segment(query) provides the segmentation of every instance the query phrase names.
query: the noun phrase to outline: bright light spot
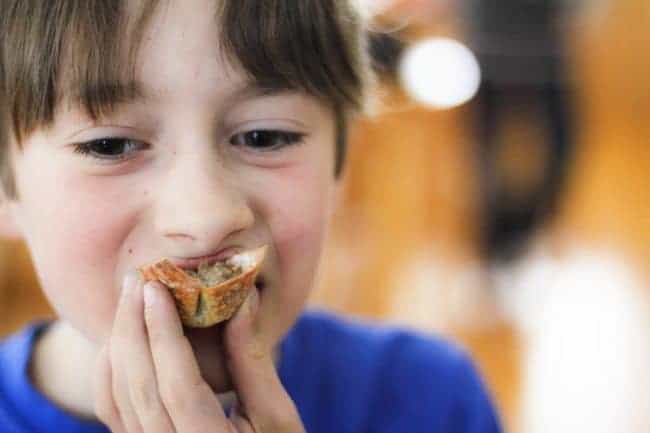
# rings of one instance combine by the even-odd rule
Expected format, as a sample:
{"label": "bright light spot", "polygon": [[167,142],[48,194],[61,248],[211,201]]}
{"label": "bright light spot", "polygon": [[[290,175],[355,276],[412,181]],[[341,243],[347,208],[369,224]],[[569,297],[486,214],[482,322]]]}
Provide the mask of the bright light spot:
{"label": "bright light spot", "polygon": [[650,302],[646,288],[623,258],[611,253],[575,249],[558,259],[540,254],[521,264],[521,269],[503,269],[497,279],[504,306],[516,321],[522,340],[520,406],[521,431],[529,433],[571,433],[579,431],[594,433],[624,432],[629,433],[646,433],[650,431],[650,376],[647,369],[650,364]]}
{"label": "bright light spot", "polygon": [[408,49],[402,59],[400,66],[400,77],[402,84],[408,93],[416,100],[424,104],[443,109],[456,107],[470,100],[477,93],[481,79],[481,74],[478,62],[474,55],[467,47],[456,41],[444,38],[435,38],[421,41]]}

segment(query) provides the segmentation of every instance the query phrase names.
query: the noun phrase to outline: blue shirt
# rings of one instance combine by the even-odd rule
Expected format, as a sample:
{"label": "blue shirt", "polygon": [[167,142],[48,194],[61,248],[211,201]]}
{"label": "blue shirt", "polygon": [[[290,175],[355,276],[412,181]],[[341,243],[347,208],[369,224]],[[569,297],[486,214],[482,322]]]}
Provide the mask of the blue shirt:
{"label": "blue shirt", "polygon": [[[370,326],[320,312],[310,312],[303,315],[282,342],[279,375],[287,391],[295,403],[308,433],[500,433],[501,429],[494,410],[483,384],[467,354],[456,346],[441,340],[391,328]],[[0,433],[108,433],[107,428],[96,422],[74,418],[51,403],[33,387],[28,375],[29,360],[36,340],[46,327],[47,323],[34,323],[0,343]]]}

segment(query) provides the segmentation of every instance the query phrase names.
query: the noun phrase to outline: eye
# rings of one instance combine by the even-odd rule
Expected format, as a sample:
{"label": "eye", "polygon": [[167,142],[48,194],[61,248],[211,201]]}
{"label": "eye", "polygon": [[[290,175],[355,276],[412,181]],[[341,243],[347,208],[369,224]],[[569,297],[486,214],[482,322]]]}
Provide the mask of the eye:
{"label": "eye", "polygon": [[277,130],[255,130],[237,134],[231,137],[230,142],[233,146],[242,146],[261,151],[273,151],[288,146],[301,143],[306,135],[302,133]]}
{"label": "eye", "polygon": [[128,159],[132,154],[137,152],[146,148],[146,144],[138,141],[126,138],[103,138],[87,142],[75,144],[75,152],[84,155],[103,160],[114,161],[118,161]]}

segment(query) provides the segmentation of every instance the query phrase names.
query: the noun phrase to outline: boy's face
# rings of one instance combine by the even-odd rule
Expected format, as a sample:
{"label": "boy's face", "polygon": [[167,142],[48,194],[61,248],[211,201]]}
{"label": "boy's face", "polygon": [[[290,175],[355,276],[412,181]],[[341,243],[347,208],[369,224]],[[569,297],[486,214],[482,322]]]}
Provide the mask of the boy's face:
{"label": "boy's face", "polygon": [[[22,152],[14,149],[12,159],[19,199],[9,206],[29,246],[44,290],[60,316],[99,344],[109,335],[125,271],[166,257],[189,258],[268,244],[269,252],[262,274],[266,286],[261,290],[260,323],[269,342],[275,344],[300,312],[313,282],[336,184],[333,178],[335,128],[330,110],[313,98],[295,92],[263,96],[248,85],[244,75],[226,63],[217,46],[214,13],[207,11],[212,1],[190,8],[175,0],[155,15],[141,46],[137,75],[146,97],[123,105],[112,115],[95,123],[73,105],[63,104],[52,128],[39,130],[25,140]],[[211,330],[191,333],[199,358],[214,356]]]}

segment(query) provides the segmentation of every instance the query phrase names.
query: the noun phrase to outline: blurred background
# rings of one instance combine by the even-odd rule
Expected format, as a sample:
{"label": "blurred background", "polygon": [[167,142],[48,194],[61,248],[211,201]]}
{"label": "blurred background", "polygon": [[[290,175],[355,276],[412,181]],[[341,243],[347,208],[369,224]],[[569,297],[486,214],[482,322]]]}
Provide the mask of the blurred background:
{"label": "blurred background", "polygon": [[[637,433],[650,431],[650,267],[650,2],[643,0],[367,0],[362,3],[373,18],[370,46],[379,78],[379,94],[371,116],[362,119],[353,131],[342,203],[335,219],[313,305],[358,317],[396,324],[454,339],[474,355],[510,432],[531,433],[575,431]],[[0,249],[0,336],[12,332],[30,320],[52,314],[40,293],[27,253],[21,243],[4,241]]]}

